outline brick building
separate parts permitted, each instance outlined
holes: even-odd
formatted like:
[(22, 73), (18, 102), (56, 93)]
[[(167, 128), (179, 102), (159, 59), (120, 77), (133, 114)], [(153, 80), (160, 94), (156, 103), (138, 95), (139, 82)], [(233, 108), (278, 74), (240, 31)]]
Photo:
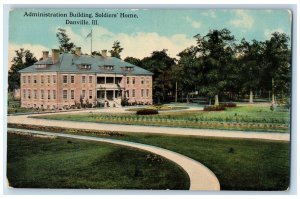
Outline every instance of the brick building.
[(29, 108), (60, 109), (68, 108), (79, 103), (88, 104), (94, 104), (101, 103), (111, 107), (121, 106), (121, 98), (126, 96), (129, 103), (148, 104), (152, 104), (152, 73), (146, 70), (116, 58), (106, 56), (106, 50), (103, 50), (101, 56), (82, 55), (81, 48), (77, 47), (74, 54), (64, 53), (60, 54), (58, 49), (52, 49), (52, 56), (50, 57), (48, 51), (43, 51), (43, 58), (31, 66), (19, 71), (21, 75), (21, 106)]

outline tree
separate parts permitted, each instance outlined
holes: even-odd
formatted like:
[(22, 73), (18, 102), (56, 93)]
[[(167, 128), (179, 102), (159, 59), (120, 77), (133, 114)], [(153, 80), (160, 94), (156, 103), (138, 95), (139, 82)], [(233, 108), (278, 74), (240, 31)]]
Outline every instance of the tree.
[(153, 72), (153, 92), (157, 102), (160, 103), (162, 99), (163, 103), (164, 102), (168, 100), (167, 97), (172, 93), (174, 85), (172, 81), (171, 72), (171, 70), (172, 66), (176, 64), (176, 59), (172, 58), (167, 55), (166, 51), (168, 50), (164, 49), (161, 51), (153, 51), (150, 57), (146, 57), (141, 60), (141, 67), (152, 72)]
[(202, 68), (201, 70), (204, 75), (202, 83), (201, 92), (209, 97), (215, 96), (215, 105), (219, 105), (219, 96), (220, 92), (224, 92), (228, 87), (228, 83), (227, 78), (230, 73), (232, 73), (230, 69), (233, 67), (234, 51), (234, 37), (229, 30), (225, 29), (220, 30), (213, 30), (209, 32), (209, 33), (202, 37), (199, 34), (195, 36), (197, 39), (197, 50), (203, 60)]
[(264, 65), (265, 80), (268, 86), (272, 91), (272, 103), (275, 104), (275, 92), (280, 92), (289, 95), (290, 91), (291, 65), (291, 53), (289, 47), (289, 42), (290, 38), (284, 33), (274, 32), (271, 38), (265, 42), (264, 57), (263, 63)]
[(71, 40), (70, 39), (66, 32), (66, 30), (64, 29), (59, 28), (57, 33), (56, 34), (57, 37), (59, 42), (60, 46), (59, 45), (60, 52), (70, 53), (71, 52), (73, 53), (75, 51), (75, 47), (76, 47), (74, 43), (69, 41)]
[(111, 53), (111, 57), (115, 57), (120, 59), (120, 57), (121, 59), (120, 54), (123, 50), (123, 48), (121, 48), (120, 43), (119, 41), (114, 41), (112, 48), (112, 50), (108, 51)]
[(238, 47), (238, 50), (240, 54), (239, 60), (239, 64), (241, 69), (239, 73), (240, 79), (242, 79), (241, 83), (242, 89), (248, 90), (250, 92), (249, 97), (249, 103), (253, 103), (253, 89), (258, 88), (262, 78), (261, 77), (263, 71), (262, 70), (263, 48), (263, 42), (259, 42), (255, 40), (252, 41), (252, 44), (248, 42), (244, 39), (242, 39), (241, 43)]
[(131, 57), (127, 57), (123, 60), (125, 61), (132, 64), (136, 66), (141, 66), (141, 60), (137, 58)]
[(12, 61), (13, 63), (8, 73), (8, 86), (9, 91), (12, 91), (20, 87), (20, 75), (18, 71), (23, 69), (34, 64), (37, 60), (35, 56), (29, 50), (25, 50), (22, 48), (19, 50), (15, 50), (16, 56), (12, 58), (14, 59)]
[(202, 66), (202, 59), (198, 56), (197, 55), (197, 51), (196, 47), (192, 46), (177, 54), (180, 58), (177, 65), (175, 65), (172, 69), (173, 74), (172, 76), (174, 80), (176, 83), (177, 87), (181, 92), (181, 96), (186, 95), (187, 103), (189, 98), (189, 93), (196, 91), (199, 91), (203, 74), (202, 74), (201, 70)]

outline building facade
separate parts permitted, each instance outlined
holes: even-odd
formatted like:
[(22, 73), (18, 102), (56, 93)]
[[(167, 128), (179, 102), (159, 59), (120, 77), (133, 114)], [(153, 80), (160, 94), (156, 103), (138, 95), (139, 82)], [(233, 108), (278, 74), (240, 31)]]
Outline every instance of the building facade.
[(97, 56), (83, 55), (80, 48), (76, 48), (75, 54), (64, 53), (60, 54), (58, 49), (52, 49), (52, 55), (50, 58), (48, 50), (43, 52), (43, 58), (34, 64), (20, 71), (21, 77), (20, 84), (21, 98), (21, 106), (28, 108), (61, 109), (66, 109), (81, 104), (89, 104), (94, 106), (99, 103), (109, 107), (117, 107), (121, 106), (121, 99), (127, 99), (129, 104), (152, 104), (152, 73), (146, 70), (116, 58), (107, 56), (106, 51), (102, 51), (101, 56)]

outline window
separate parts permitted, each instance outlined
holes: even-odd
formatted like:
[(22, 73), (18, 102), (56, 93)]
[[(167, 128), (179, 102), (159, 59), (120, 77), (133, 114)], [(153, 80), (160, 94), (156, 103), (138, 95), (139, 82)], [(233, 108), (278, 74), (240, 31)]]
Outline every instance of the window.
[(32, 83), (31, 82), (31, 76), (28, 76), (28, 84)]
[(33, 83), (36, 84), (37, 82), (37, 77), (36, 76), (37, 75), (33, 76)]
[(141, 97), (144, 97), (144, 89), (141, 89)]
[(34, 99), (37, 99), (37, 90), (34, 90)]
[(126, 97), (129, 98), (129, 91), (126, 91)]
[(89, 76), (89, 83), (92, 83), (93, 77), (91, 76)]
[(104, 68), (106, 70), (113, 70), (115, 68), (111, 65), (105, 65)]
[(146, 89), (146, 96), (148, 99), (149, 95), (149, 89)]
[(25, 85), (26, 81), (26, 76), (21, 77), (23, 78), (23, 82)]
[(85, 99), (85, 90), (82, 90), (82, 94), (81, 95), (82, 99)]
[(48, 75), (47, 78), (47, 83), (48, 83), (52, 82), (50, 80), (50, 75)]
[(84, 76), (82, 76), (82, 83), (86, 83), (86, 77)]
[(124, 68), (122, 69), (128, 71), (133, 71), (134, 69), (134, 67), (130, 66), (128, 66)]
[(44, 90), (41, 90), (41, 99), (44, 99)]
[(135, 89), (133, 89), (132, 92), (132, 97), (135, 97)]
[(53, 82), (55, 85), (56, 81), (56, 77), (57, 76), (53, 75)]
[(71, 76), (71, 83), (75, 83), (75, 76)]
[(71, 99), (74, 99), (74, 90), (71, 90)]
[(130, 78), (128, 76), (127, 78), (127, 84), (131, 83), (130, 82)]
[(144, 84), (144, 78), (141, 78), (141, 84)]
[(91, 65), (89, 64), (81, 64), (80, 68), (83, 69), (91, 69)]
[(31, 97), (31, 91), (32, 90), (28, 89), (28, 96), (27, 94), (29, 100)]
[(44, 82), (44, 76), (41, 76), (41, 84), (45, 83)]
[(23, 89), (23, 98), (26, 99), (26, 91), (27, 90)]
[(92, 99), (92, 90), (89, 90), (89, 99)]
[(68, 83), (68, 77), (69, 76), (65, 75), (63, 77), (63, 83), (66, 84)]
[(135, 78), (133, 76), (132, 80), (132, 84), (135, 84)]
[(49, 101), (51, 99), (50, 92), (50, 90), (49, 89), (47, 93), (48, 95), (47, 96)]
[(68, 94), (67, 90), (63, 90), (63, 99), (68, 99)]
[(149, 79), (147, 77), (146, 82), (146, 84), (149, 85)]
[(56, 99), (56, 90), (53, 90), (53, 99)]

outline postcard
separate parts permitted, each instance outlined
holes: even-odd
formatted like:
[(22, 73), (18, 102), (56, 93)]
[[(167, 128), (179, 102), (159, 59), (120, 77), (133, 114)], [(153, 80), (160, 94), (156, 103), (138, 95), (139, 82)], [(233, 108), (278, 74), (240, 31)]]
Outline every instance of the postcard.
[(27, 188), (118, 190), (187, 190), (210, 191), (287, 191), (290, 186), (291, 87), (292, 67), (292, 11), (287, 9), (236, 9), (232, 8), (204, 9), (199, 8), (165, 9), (152, 8), (144, 9), (108, 9), (96, 8), (14, 8), (9, 13), (9, 55), (7, 100), (7, 157), (6, 168), (7, 186), (11, 190)]

